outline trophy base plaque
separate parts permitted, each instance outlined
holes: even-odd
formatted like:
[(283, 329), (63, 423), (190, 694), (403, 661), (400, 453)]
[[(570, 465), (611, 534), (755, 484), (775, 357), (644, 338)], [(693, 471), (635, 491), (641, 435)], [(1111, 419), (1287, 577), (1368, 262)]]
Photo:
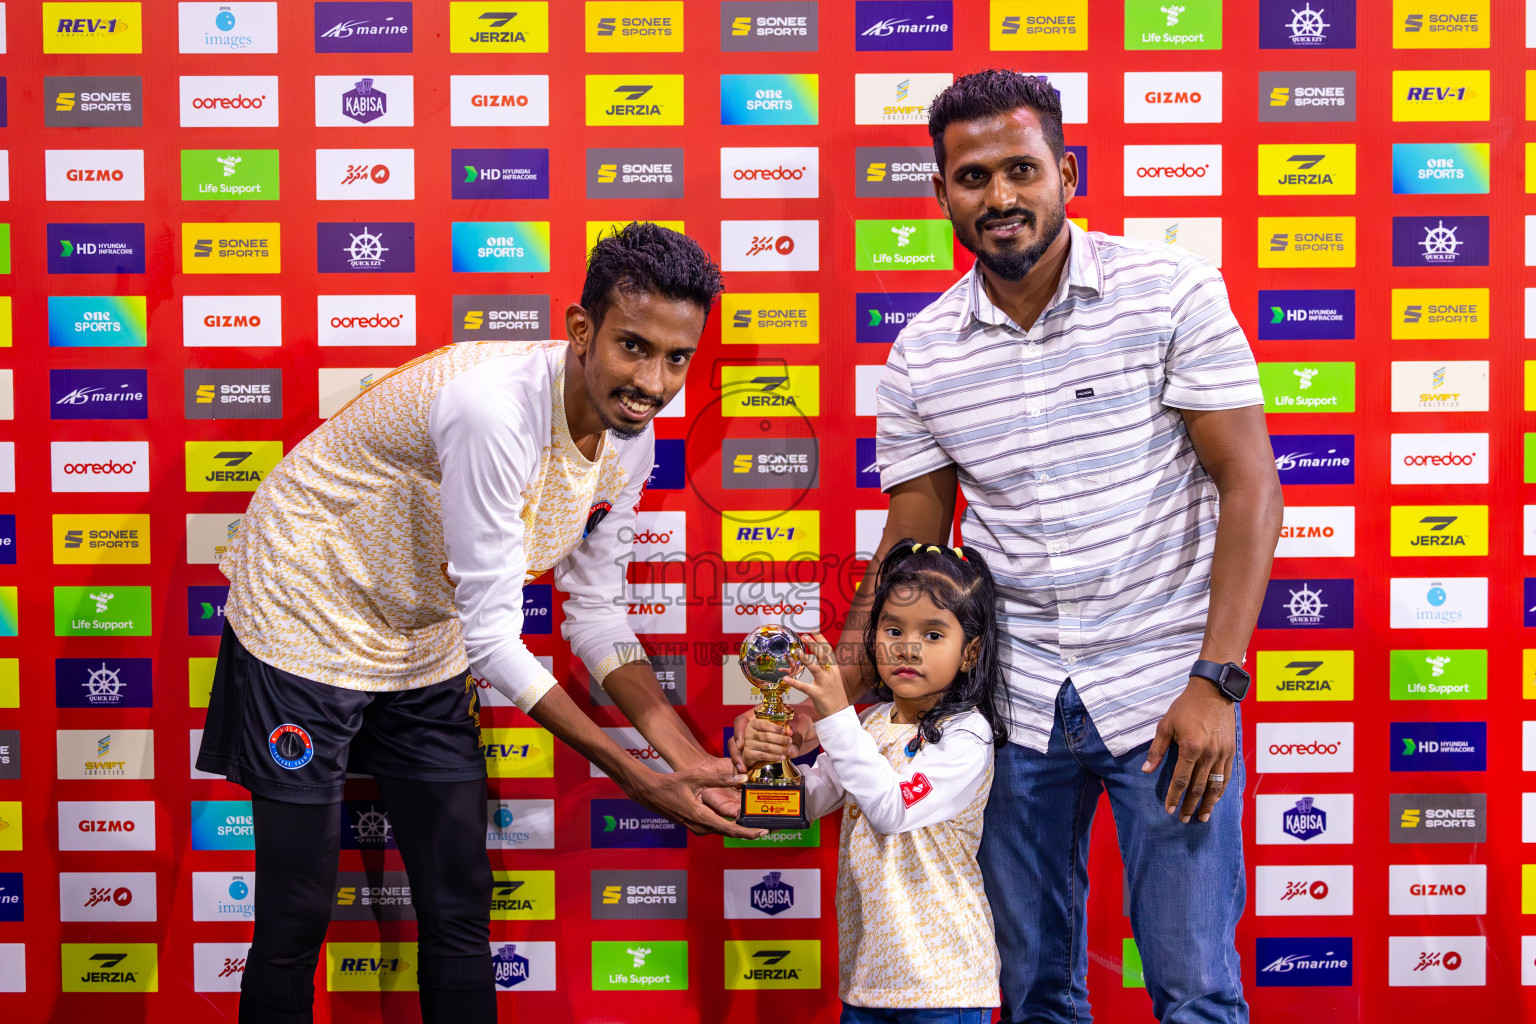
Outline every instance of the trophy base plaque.
[(736, 822), (744, 827), (774, 830), (809, 829), (810, 823), (805, 814), (803, 785), (797, 781), (790, 784), (768, 784), (749, 782), (742, 785), (742, 809)]

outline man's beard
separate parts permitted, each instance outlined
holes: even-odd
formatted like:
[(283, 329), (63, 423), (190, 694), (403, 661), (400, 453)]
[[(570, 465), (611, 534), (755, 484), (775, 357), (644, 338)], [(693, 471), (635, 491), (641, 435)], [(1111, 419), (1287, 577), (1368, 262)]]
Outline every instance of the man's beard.
[(1002, 213), (988, 213), (977, 219), (973, 227), (977, 241), (974, 246), (962, 231), (957, 233), (962, 245), (998, 277), (1009, 282), (1020, 282), (1037, 263), (1065, 227), (1064, 201), (1047, 213), (1044, 225), (1038, 230), (1035, 242), (1021, 249), (1008, 248), (993, 252), (982, 248), (983, 229), (987, 224), (1020, 215), (1027, 225), (1033, 226), (1038, 222), (1032, 212), (1016, 208)]
[[(643, 427), (616, 423), (609, 418), (600, 406), (596, 410), (605, 427), (617, 439), (623, 441), (632, 440), (641, 436), (650, 425), (650, 420)], [(611, 394), (614, 398), (627, 397), (637, 400), (654, 402), (659, 409), (662, 404), (661, 397), (650, 395), (636, 388), (622, 387), (614, 389)]]

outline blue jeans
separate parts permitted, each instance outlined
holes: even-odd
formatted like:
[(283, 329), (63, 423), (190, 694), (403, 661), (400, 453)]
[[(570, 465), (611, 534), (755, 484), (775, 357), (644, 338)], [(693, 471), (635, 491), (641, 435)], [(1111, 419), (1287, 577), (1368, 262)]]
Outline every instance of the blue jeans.
[(1108, 752), (1069, 679), (1057, 695), (1055, 720), (1046, 754), (1011, 743), (998, 752), (978, 858), (993, 916), (1001, 962), (1002, 1022), (1026, 1024), (1086, 1024), (1092, 1020), (1087, 997), (1086, 907), (1090, 829), (1101, 791), (1108, 793), (1125, 870), (1131, 921), (1155, 1014), (1163, 1024), (1245, 1024), (1249, 1021), (1233, 934), (1247, 899), (1241, 824), (1244, 778), (1240, 721), (1237, 752), (1225, 794), (1205, 824), (1193, 817), (1188, 825), (1163, 810), (1178, 748), (1171, 747), (1156, 773), (1142, 774), (1146, 745), (1117, 757)]
[(916, 1008), (904, 1009), (859, 1007), (845, 1003), (838, 1024), (991, 1024), (994, 1008)]

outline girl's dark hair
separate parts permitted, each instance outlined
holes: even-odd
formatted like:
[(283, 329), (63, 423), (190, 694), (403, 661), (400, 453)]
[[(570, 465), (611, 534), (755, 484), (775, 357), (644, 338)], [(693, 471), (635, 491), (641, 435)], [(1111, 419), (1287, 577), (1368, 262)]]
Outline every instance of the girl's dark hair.
[(646, 292), (693, 303), (707, 315), (723, 288), (722, 274), (716, 262), (696, 241), (680, 233), (650, 222), (632, 222), (601, 237), (589, 253), (581, 303), (595, 327), (600, 326), (616, 290), (627, 292)]
[(1029, 75), (1007, 70), (988, 69), (960, 77), (936, 97), (929, 109), (928, 131), (934, 148), (936, 162), (942, 174), (945, 164), (944, 131), (952, 123), (985, 119), (1026, 107), (1034, 112), (1053, 155), (1059, 161), (1065, 153), (1060, 94), (1045, 76)]
[[(1002, 748), (1008, 737), (1007, 723), (997, 703), (1010, 701), (999, 661), (999, 643), (996, 622), (996, 585), (989, 568), (977, 549), (967, 546), (955, 549), (917, 544), (909, 537), (892, 547), (881, 564), (863, 643), (869, 663), (879, 667), (877, 647), (882, 612), (896, 590), (925, 595), (936, 605), (956, 615), (967, 645), (979, 638), (975, 662), (970, 671), (961, 671), (935, 704), (920, 718), (918, 735), (908, 749), (914, 754), (920, 742), (938, 743), (945, 719), (974, 710), (980, 711), (993, 733), (995, 747)], [(893, 700), (893, 692), (878, 678), (872, 690), (883, 701)]]

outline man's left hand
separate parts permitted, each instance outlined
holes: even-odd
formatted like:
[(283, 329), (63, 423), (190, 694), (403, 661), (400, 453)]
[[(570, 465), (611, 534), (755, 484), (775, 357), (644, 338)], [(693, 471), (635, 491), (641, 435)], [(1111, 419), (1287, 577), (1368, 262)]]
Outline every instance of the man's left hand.
[(1212, 810), (1225, 791), (1236, 752), (1236, 719), (1234, 705), (1204, 678), (1192, 677), (1186, 689), (1174, 702), (1159, 723), (1141, 771), (1148, 773), (1156, 770), (1171, 744), (1178, 744), (1178, 757), (1165, 798), (1165, 810), (1171, 814), (1178, 808), (1182, 822), (1189, 823), (1196, 814), (1202, 822), (1208, 821)]
[[(705, 805), (721, 816), (734, 821), (741, 812), (742, 808), (741, 793), (738, 787), (715, 787), (701, 790), (698, 795)], [(688, 767), (703, 768), (728, 774), (735, 772), (731, 759), (707, 757)]]

